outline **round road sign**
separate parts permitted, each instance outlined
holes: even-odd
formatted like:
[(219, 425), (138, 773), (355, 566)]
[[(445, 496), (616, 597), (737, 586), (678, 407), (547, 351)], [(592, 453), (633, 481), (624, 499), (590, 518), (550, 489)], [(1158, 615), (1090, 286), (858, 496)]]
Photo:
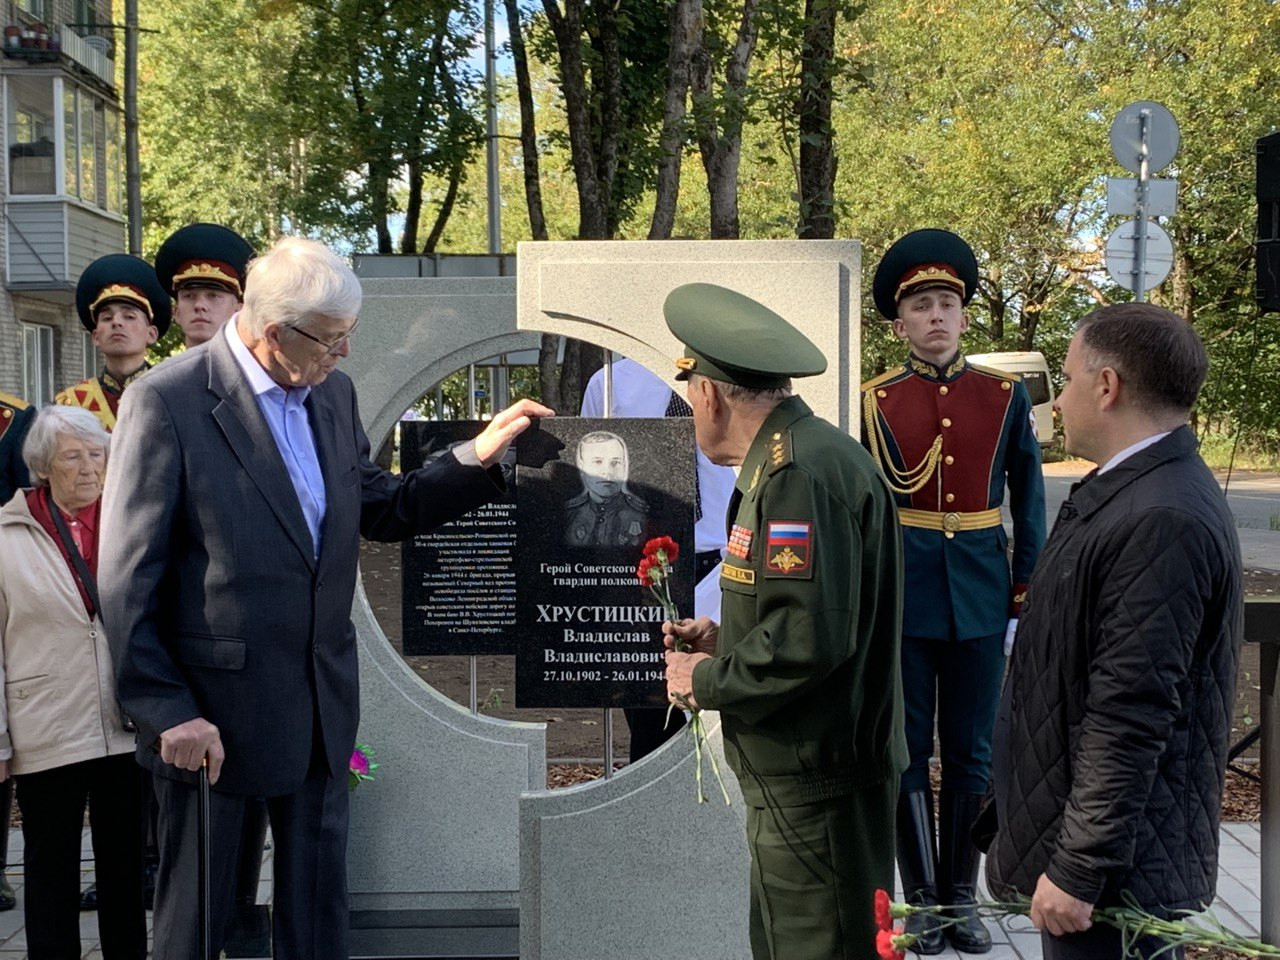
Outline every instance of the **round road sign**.
[(1142, 118), (1145, 112), (1147, 121), (1147, 142), (1149, 153), (1149, 173), (1153, 173), (1167, 165), (1177, 153), (1180, 137), (1179, 125), (1167, 108), (1157, 102), (1144, 100), (1131, 103), (1120, 111), (1110, 127), (1110, 140), (1114, 156), (1124, 168), (1136, 174), (1140, 174)]
[[(1132, 292), (1137, 293), (1134, 273), (1136, 266), (1136, 237), (1139, 221), (1130, 219), (1114, 230), (1107, 240), (1105, 251), (1105, 262), (1109, 273), (1116, 283)], [(1170, 272), (1173, 261), (1173, 246), (1170, 237), (1159, 225), (1151, 221), (1146, 221), (1146, 243), (1143, 291), (1150, 290), (1164, 281)]]

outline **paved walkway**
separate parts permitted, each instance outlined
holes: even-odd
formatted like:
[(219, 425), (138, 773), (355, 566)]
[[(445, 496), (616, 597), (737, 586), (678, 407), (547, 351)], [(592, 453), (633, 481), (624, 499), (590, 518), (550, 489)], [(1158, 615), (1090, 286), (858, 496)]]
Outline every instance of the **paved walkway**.
[[(1259, 897), (1261, 836), (1259, 823), (1227, 823), (1222, 825), (1217, 895), (1211, 911), (1228, 929), (1255, 938), (1259, 936), (1261, 909)], [(992, 925), (994, 948), (983, 960), (1042, 960), (1040, 935), (1025, 918), (1008, 918), (998, 926)], [(967, 957), (949, 948), (941, 956), (956, 960)], [(981, 896), (986, 897), (985, 882)]]
[[(0, 960), (26, 960), (27, 950), (23, 913), (25, 892), (22, 864), (23, 856), (23, 837), (20, 829), (14, 827), (10, 832), (10, 867), (6, 874), (17, 895), (17, 908), (11, 911), (0, 913)], [(80, 913), (81, 942), (84, 960), (103, 960), (97, 937), (97, 912)], [(258, 903), (270, 903), (272, 847), (268, 842), (259, 884)], [(91, 844), (87, 828), (82, 836), (82, 883), (85, 888), (93, 882), (94, 876)], [(148, 938), (151, 933), (151, 914), (147, 913)]]
[[(1222, 826), (1218, 894), (1212, 911), (1228, 928), (1252, 937), (1259, 935), (1261, 909), (1259, 897), (1261, 836), (1259, 823), (1229, 823)], [(21, 864), (23, 846), (21, 831), (11, 830), (10, 844), (11, 866), (8, 876), (17, 893), (18, 909), (0, 914), (0, 960), (20, 960), (27, 956), (22, 912), (24, 892)], [(1040, 936), (1024, 918), (1014, 918), (992, 928), (995, 947), (984, 960), (1042, 960)], [(84, 960), (101, 960), (102, 954), (98, 948), (96, 913), (83, 913), (80, 918)], [(268, 844), (259, 891), (258, 903), (270, 903), (271, 850)], [(83, 840), (83, 881), (86, 886), (94, 879), (87, 831)], [(966, 956), (949, 949), (942, 956), (951, 960), (967, 960)]]

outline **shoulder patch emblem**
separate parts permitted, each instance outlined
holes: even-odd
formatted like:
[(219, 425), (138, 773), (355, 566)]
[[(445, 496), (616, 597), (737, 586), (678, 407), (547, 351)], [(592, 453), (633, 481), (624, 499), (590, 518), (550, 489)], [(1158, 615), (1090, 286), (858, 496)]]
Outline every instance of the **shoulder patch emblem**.
[(803, 579), (812, 579), (812, 562), (815, 545), (813, 526), (811, 521), (771, 520), (767, 522), (767, 541), (765, 559), (765, 576), (769, 578), (784, 577)]

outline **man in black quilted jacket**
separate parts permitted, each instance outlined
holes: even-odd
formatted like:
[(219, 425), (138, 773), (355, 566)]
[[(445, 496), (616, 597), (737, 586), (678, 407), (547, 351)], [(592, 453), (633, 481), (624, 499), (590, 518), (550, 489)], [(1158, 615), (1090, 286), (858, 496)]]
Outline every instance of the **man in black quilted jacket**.
[[(1032, 896), (1031, 920), (1042, 931), (1045, 960), (1120, 959), (1122, 950), (1119, 932), (1089, 919), (1094, 908), (1116, 905), (1126, 890), (1153, 913), (1200, 908), (1213, 900), (1216, 879), (1219, 817), (1242, 626), (1241, 554), (1225, 498), (1200, 456), (1187, 419), (1209, 366), (1204, 347), (1186, 320), (1145, 302), (1101, 308), (1083, 320), (1069, 347), (1058, 401), (1068, 452), (1098, 464), (1064, 502), (1031, 581), (997, 721), (993, 772), (998, 828), (988, 853), (988, 883), (995, 897)], [(1159, 948), (1159, 942), (1138, 943), (1144, 956)]]

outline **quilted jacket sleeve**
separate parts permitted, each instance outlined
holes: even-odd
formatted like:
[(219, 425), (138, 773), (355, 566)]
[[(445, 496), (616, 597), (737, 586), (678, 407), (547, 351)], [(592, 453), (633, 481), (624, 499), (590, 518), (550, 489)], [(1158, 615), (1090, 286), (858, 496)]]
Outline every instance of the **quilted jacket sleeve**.
[(1110, 874), (1124, 874), (1133, 862), (1136, 840), (1161, 757), (1171, 736), (1203, 624), (1206, 600), (1211, 594), (1211, 572), (1223, 563), (1215, 538), (1200, 521), (1181, 511), (1164, 508), (1141, 512), (1116, 528), (1095, 608), (1100, 612), (1089, 664), (1085, 710), (1074, 739), (1071, 761), (1072, 787), (1047, 874), (1057, 886), (1085, 902), (1096, 903)]

